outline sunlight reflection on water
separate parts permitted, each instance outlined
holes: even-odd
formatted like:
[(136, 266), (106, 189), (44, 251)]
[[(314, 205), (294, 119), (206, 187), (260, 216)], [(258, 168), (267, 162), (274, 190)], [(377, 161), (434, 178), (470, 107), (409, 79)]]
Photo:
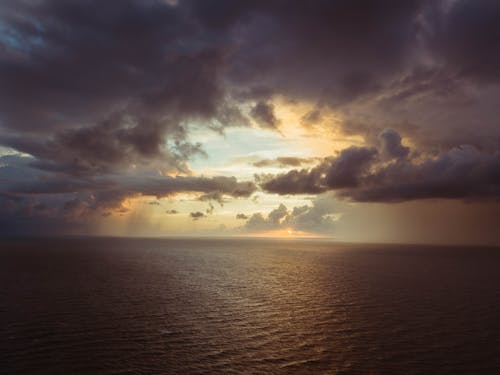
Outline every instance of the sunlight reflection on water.
[(500, 368), (498, 353), (500, 338), (500, 297), (497, 267), (500, 251), (493, 249), (402, 246), (347, 245), (310, 241), (66, 239), (2, 241), (0, 256), (0, 310), (2, 343), (0, 357), (6, 373), (108, 373), (223, 372), (227, 371), (329, 373), (350, 371), (366, 373), (388, 371), (415, 373), (433, 371), (439, 366), (439, 373)]

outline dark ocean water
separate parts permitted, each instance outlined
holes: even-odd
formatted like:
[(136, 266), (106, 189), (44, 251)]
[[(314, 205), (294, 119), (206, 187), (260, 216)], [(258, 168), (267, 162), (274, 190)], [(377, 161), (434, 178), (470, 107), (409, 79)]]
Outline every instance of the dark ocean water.
[(32, 240), (0, 240), (0, 374), (158, 374), (181, 373), (362, 373), (386, 374), (391, 373), (500, 373), (500, 249), (485, 248), (366, 245), (347, 245), (309, 241), (217, 240), (34, 239)]

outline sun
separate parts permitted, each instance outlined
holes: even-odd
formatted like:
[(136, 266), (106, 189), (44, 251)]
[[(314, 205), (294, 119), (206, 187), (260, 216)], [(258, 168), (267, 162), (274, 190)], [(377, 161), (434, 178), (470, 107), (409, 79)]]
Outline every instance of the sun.
[(332, 236), (315, 233), (296, 230), (292, 228), (287, 228), (285, 229), (278, 229), (274, 230), (242, 234), (241, 236), (247, 237), (264, 238), (324, 238), (332, 238)]

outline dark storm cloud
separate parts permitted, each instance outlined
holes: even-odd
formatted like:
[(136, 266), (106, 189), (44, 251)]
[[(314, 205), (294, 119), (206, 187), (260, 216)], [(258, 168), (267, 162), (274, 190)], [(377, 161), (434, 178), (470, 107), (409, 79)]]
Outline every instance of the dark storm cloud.
[(236, 219), (247, 220), (248, 218), (248, 216), (242, 213), (238, 213), (236, 216)]
[[(225, 35), (216, 36), (186, 5), (173, 6), (161, 1), (133, 1), (113, 2), (48, 0), (38, 2), (8, 1), (0, 3), (0, 143), (32, 157), (6, 160), (0, 169), (0, 191), (22, 197), (16, 215), (26, 214), (36, 220), (27, 207), (45, 205), (53, 208), (61, 222), (96, 214), (108, 215), (112, 212), (125, 212), (124, 199), (143, 195), (165, 196), (182, 192), (191, 192), (234, 197), (248, 197), (255, 189), (253, 182), (241, 183), (230, 177), (161, 177), (155, 171), (190, 173), (188, 162), (195, 155), (204, 155), (201, 145), (187, 141), (189, 120), (206, 121), (210, 129), (219, 130), (225, 126), (247, 124), (239, 110), (226, 101), (221, 79), (228, 50)], [(49, 210), (38, 210), (41, 216), (48, 216)]]
[(108, 173), (114, 169), (158, 159), (168, 168), (187, 172), (186, 160), (195, 154), (202, 152), (198, 145), (192, 145), (184, 141), (186, 133), (183, 122), (188, 119), (208, 119), (227, 118), (232, 108), (223, 103), (223, 91), (219, 81), (220, 71), (224, 65), (226, 46), (211, 41), (188, 15), (186, 9), (158, 1), (99, 2), (95, 1), (49, 1), (36, 2), (6, 2), (0, 5), (1, 26), (8, 36), (1, 39), (4, 47), (0, 52), (0, 125), (4, 128), (0, 135), (0, 143), (36, 157), (43, 168), (62, 169), (69, 173)]
[(161, 161), (164, 169), (181, 171), (185, 173), (189, 171), (186, 162), (193, 154), (203, 154), (199, 144), (175, 141), (168, 150), (163, 147), (165, 141), (163, 132), (165, 127), (156, 123), (152, 123), (144, 119), (138, 122), (115, 115), (115, 119), (107, 121), (96, 126), (67, 130), (55, 135), (52, 139), (44, 140), (21, 136), (0, 137), (4, 144), (37, 157), (39, 161), (32, 163), (41, 169), (62, 172), (75, 175), (88, 174), (93, 175), (114, 172), (118, 169), (125, 169), (134, 164), (146, 165), (155, 160)]
[(377, 152), (374, 148), (358, 147), (352, 147), (342, 150), (338, 157), (334, 159), (327, 171), (325, 181), (328, 187), (334, 189), (355, 187), (359, 184), (359, 180), (369, 167), (376, 157)]
[[(309, 194), (334, 189), (338, 195), (355, 200), (386, 201), (438, 197), (474, 199), (498, 197), (497, 160), (500, 145), (498, 91), (500, 59), (496, 46), (500, 30), (498, 1), (486, 0), (439, 1), (413, 0), (315, 0), (311, 1), (257, 0), (104, 1), (91, 0), (1, 1), (0, 6), (0, 145), (28, 154), (30, 158), (11, 157), (0, 162), (0, 191), (5, 194), (2, 205), (12, 218), (26, 216), (29, 223), (60, 212), (67, 222), (96, 211), (106, 215), (114, 209), (124, 213), (126, 197), (149, 195), (160, 197), (186, 191), (202, 194), (202, 200), (223, 202), (224, 196), (248, 197), (256, 190), (255, 184), (226, 177), (193, 177), (188, 164), (193, 157), (206, 155), (201, 144), (190, 142), (191, 123), (222, 134), (227, 126), (249, 126), (253, 121), (263, 128), (278, 130), (279, 120), (275, 114), (273, 99), (304, 100), (316, 106), (301, 119), (304, 124), (323, 122), (322, 112), (333, 109), (343, 116), (343, 131), (364, 135), (368, 145), (343, 151), (312, 168), (293, 170), (278, 176), (260, 176), (258, 181), (264, 190), (281, 194)], [(401, 144), (400, 134), (411, 139), (418, 148), (412, 152)], [(303, 162), (277, 158), (279, 165), (301, 167)], [(465, 138), (477, 148), (456, 148)], [(185, 177), (162, 177), (180, 173)], [(389, 126), (398, 130), (381, 132)]]
[(197, 198), (201, 201), (206, 201), (210, 202), (211, 201), (215, 201), (221, 204), (222, 205), (224, 201), (224, 198), (222, 193), (218, 191), (214, 191), (209, 193), (203, 194)]
[(361, 177), (365, 173), (377, 156), (377, 150), (373, 148), (361, 147), (353, 147), (342, 150), (338, 156), (333, 158), (327, 158), (317, 166), (310, 169), (292, 170), (284, 174), (275, 176), (269, 175), (263, 175), (257, 176), (256, 180), (264, 190), (284, 195), (289, 194), (316, 194), (321, 193), (329, 189), (337, 189), (357, 186)]
[(209, 178), (205, 177), (183, 176), (172, 177), (166, 176), (149, 176), (145, 177), (135, 176), (125, 176), (103, 179), (83, 179), (52, 178), (44, 176), (24, 181), (8, 181), (9, 177), (3, 178), (3, 168), (0, 167), (0, 175), (2, 183), (2, 192), (14, 194), (34, 195), (51, 194), (64, 194), (82, 192), (94, 193), (99, 196), (102, 191), (113, 196), (132, 195), (148, 195), (160, 198), (182, 192), (191, 192), (215, 195), (221, 197), (225, 195), (236, 198), (243, 197), (248, 197), (257, 190), (255, 184), (251, 182), (238, 182), (236, 178), (220, 176)]
[(218, 194), (221, 196), (225, 195), (237, 198), (240, 197), (248, 197), (257, 190), (255, 184), (251, 182), (238, 182), (235, 177), (215, 176), (217, 177), (206, 177), (184, 176), (170, 177), (166, 176), (162, 177), (139, 177), (132, 176), (122, 178), (119, 183), (129, 188), (129, 190), (146, 195), (151, 195), (160, 197), (181, 192), (194, 192)]
[(380, 136), (381, 142), (379, 149), (364, 147), (351, 147), (340, 152), (338, 156), (327, 159), (320, 165), (311, 169), (293, 170), (288, 173), (274, 176), (266, 175), (257, 179), (263, 189), (269, 192), (280, 194), (308, 194), (330, 190), (334, 190), (337, 196), (355, 201), (372, 202), (395, 202), (436, 198), (474, 200), (500, 199), (500, 152), (485, 153), (472, 146), (462, 146), (434, 155), (408, 157), (410, 149), (402, 145), (400, 135), (392, 130), (386, 130)]
[(398, 158), (402, 158), (406, 157), (409, 153), (409, 148), (402, 145), (401, 141), (401, 137), (399, 133), (392, 129), (388, 129), (380, 133), (379, 137), (381, 144), (380, 151), (383, 156), (389, 159)]
[[(202, 114), (212, 112), (217, 98), (216, 70), (221, 61), (221, 52), (208, 43), (201, 42), (199, 48), (185, 49), (177, 45), (194, 34), (181, 10), (158, 1), (124, 1), (119, 3), (90, 1), (42, 1), (38, 2), (6, 2), (2, 7), (3, 27), (18, 36), (18, 40), (7, 45), (7, 53), (2, 54), (0, 73), (2, 80), (2, 112), (5, 119), (5, 125), (26, 128), (54, 127), (69, 122), (81, 123), (101, 115), (110, 109), (119, 109), (128, 106), (131, 111), (146, 109), (152, 111), (174, 110)], [(189, 77), (191, 81), (189, 86), (182, 82)], [(26, 46), (28, 40), (36, 40), (36, 43)]]
[(323, 182), (324, 178), (323, 166), (319, 166), (311, 169), (292, 170), (286, 173), (275, 176), (270, 174), (266, 175), (257, 175), (256, 180), (263, 190), (284, 195), (289, 194), (317, 194), (325, 191), (326, 189)]
[(190, 213), (190, 217), (194, 220), (198, 220), (207, 216), (205, 213), (198, 211), (196, 212), (192, 212)]
[(416, 20), (423, 1), (370, 1), (332, 1), (292, 2), (280, 1), (256, 2), (246, 26), (239, 31), (243, 46), (236, 56), (232, 69), (233, 78), (239, 82), (252, 85), (270, 85), (274, 90), (311, 98), (333, 100), (337, 104), (355, 99), (367, 93), (379, 90), (383, 80), (405, 64), (416, 42)]
[[(334, 108), (366, 96), (383, 94), (412, 71), (424, 70), (422, 60), (455, 68), (443, 77), (453, 77), (453, 70), (463, 72), (466, 76), (493, 75), (497, 66), (495, 48), (498, 6), (494, 1), (429, 2), (422, 0), (287, 1), (279, 0), (261, 1), (187, 0), (171, 5), (166, 1), (132, 1), (112, 2), (47, 0), (38, 2), (6, 1), (0, 5), (1, 27), (4, 35), (0, 52), (0, 124), (11, 133), (36, 133), (38, 149), (51, 139), (51, 146), (64, 148), (71, 144), (72, 135), (93, 138), (72, 153), (60, 155), (64, 165), (71, 164), (75, 158), (100, 170), (106, 166), (107, 159), (87, 161), (90, 149), (101, 155), (109, 145), (91, 141), (104, 132), (114, 136), (110, 154), (111, 162), (127, 155), (131, 158), (161, 156), (165, 139), (183, 137), (186, 118), (206, 119), (208, 128), (221, 130), (230, 123), (246, 124), (246, 118), (224, 100), (231, 95), (241, 101), (254, 100), (250, 114), (261, 126), (275, 128), (277, 124), (269, 99), (274, 93), (316, 101)], [(1, 142), (28, 153), (35, 151), (12, 136)], [(128, 118), (106, 132), (99, 124), (111, 121), (116, 113)], [(420, 82), (407, 88), (406, 94), (397, 89), (401, 98), (423, 88)], [(319, 111), (313, 111), (304, 118), (310, 122), (318, 121)], [(428, 90), (444, 80), (427, 81)], [(77, 129), (84, 128), (68, 135), (68, 128)]]
[(500, 77), (500, 53), (497, 47), (500, 34), (500, 25), (498, 21), (500, 14), (500, 2), (493, 0), (473, 0), (466, 1), (462, 0), (453, 2), (450, 8), (442, 11), (441, 17), (434, 18), (429, 31), (431, 35), (430, 42), (436, 54), (452, 69), (463, 76), (486, 82), (493, 80), (497, 81)]
[(252, 165), (256, 167), (278, 167), (282, 168), (291, 167), (298, 167), (304, 164), (311, 164), (318, 160), (315, 158), (307, 158), (293, 157), (278, 157), (274, 159), (264, 159), (254, 162)]
[[(41, 210), (37, 209), (41, 204), (35, 199), (17, 199), (16, 197), (0, 196), (0, 235), (24, 235), (28, 234), (39, 235), (68, 234), (75, 233), (88, 233), (94, 229), (91, 223), (87, 222), (75, 222), (60, 213), (59, 211), (52, 208)], [(50, 202), (46, 207), (52, 206), (54, 202)]]
[(485, 154), (471, 146), (463, 146), (440, 154), (436, 157), (419, 162), (396, 162), (381, 168), (366, 177), (361, 185), (356, 189), (340, 191), (338, 195), (358, 201), (369, 201), (392, 202), (431, 198), (442, 198), (472, 200), (500, 199), (500, 152)]
[(274, 105), (260, 101), (251, 109), (250, 114), (255, 121), (263, 128), (275, 128), (279, 125), (279, 121), (276, 117), (274, 113)]
[[(234, 177), (158, 176), (123, 175), (90, 177), (72, 176), (44, 172), (33, 166), (34, 158), (14, 155), (0, 156), (0, 221), (8, 221), (9, 217), (16, 218), (19, 227), (16, 232), (37, 230), (35, 222), (46, 217), (53, 225), (60, 221), (62, 225), (54, 225), (53, 230), (58, 231), (71, 225), (77, 227), (77, 223), (83, 224), (96, 216), (108, 216), (113, 213), (119, 214), (127, 212), (128, 208), (124, 203), (129, 197), (152, 196), (160, 198), (184, 192), (200, 193), (206, 195), (230, 198), (248, 197), (257, 190), (253, 182), (240, 182)], [(11, 228), (10, 225), (3, 228)]]
[[(59, 207), (65, 202), (72, 199), (77, 199), (80, 209), (84, 204), (86, 208), (83, 213), (110, 213), (124, 209), (123, 201), (130, 197), (147, 196), (155, 196), (159, 198), (183, 192), (201, 193), (212, 196), (237, 198), (248, 197), (257, 190), (255, 184), (251, 182), (239, 182), (235, 177), (211, 177), (179, 176), (175, 177), (163, 176), (146, 176), (126, 175), (91, 178), (71, 177), (40, 173), (34, 174), (29, 162), (33, 158), (13, 156), (5, 156), (0, 159), (0, 192), (11, 196), (30, 197), (44, 200), (49, 196), (54, 207)], [(56, 201), (52, 197), (57, 197)]]

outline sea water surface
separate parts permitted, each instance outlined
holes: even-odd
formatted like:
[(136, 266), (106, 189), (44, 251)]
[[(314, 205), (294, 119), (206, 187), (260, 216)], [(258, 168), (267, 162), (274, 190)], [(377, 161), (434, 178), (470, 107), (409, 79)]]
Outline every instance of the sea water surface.
[(291, 241), (264, 240), (67, 238), (63, 239), (0, 239), (0, 374), (93, 374), (302, 373), (306, 374), (365, 373), (423, 373), (500, 373), (500, 250), (495, 248), (392, 245), (352, 245), (303, 240)]

